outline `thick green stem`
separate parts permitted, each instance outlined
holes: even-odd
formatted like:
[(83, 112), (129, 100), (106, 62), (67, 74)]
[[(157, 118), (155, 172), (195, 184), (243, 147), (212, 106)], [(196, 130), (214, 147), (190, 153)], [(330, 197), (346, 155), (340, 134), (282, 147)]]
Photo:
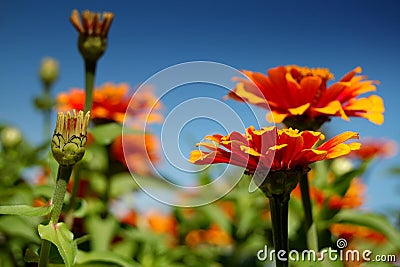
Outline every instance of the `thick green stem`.
[[(276, 266), (279, 267), (288, 267), (288, 199), (282, 194), (277, 195), (273, 194), (269, 199), (271, 214), (272, 223), (273, 241), (275, 250)], [(286, 260), (282, 259), (285, 258)]]
[(302, 201), (305, 217), (305, 223), (306, 229), (308, 232), (308, 230), (311, 226), (313, 222), (312, 212), (312, 208), (309, 190), (309, 186), (307, 174), (305, 174), (301, 177), (300, 182), (300, 186)]
[[(65, 165), (59, 165), (56, 184), (51, 202), (53, 206), (52, 210), (50, 214), (50, 223), (57, 224), (60, 216), (68, 183), (72, 172), (73, 165), (63, 166)], [(39, 261), (38, 267), (46, 267), (47, 265), (51, 246), (51, 242), (47, 240), (42, 240), (42, 243)]]
[[(317, 234), (316, 232), (316, 228), (313, 224), (312, 206), (310, 197), (309, 184), (307, 174), (306, 172), (305, 174), (303, 174), (300, 180), (300, 188), (301, 192), (302, 202), (304, 213), (305, 230), (307, 237), (307, 241), (308, 247), (309, 249), (318, 250), (318, 243), (316, 238)], [(311, 239), (314, 241), (310, 240), (310, 237), (315, 237)]]
[(53, 207), (51, 212), (50, 221), (54, 224), (58, 223), (59, 216), (60, 216), (63, 204), (65, 195), (67, 188), (68, 182), (72, 173), (73, 165), (69, 165), (63, 166), (64, 165), (59, 165), (57, 177), (57, 180), (54, 193), (52, 200)]
[(91, 108), (93, 100), (93, 91), (95, 80), (95, 76), (97, 61), (95, 61), (85, 60), (85, 93), (86, 91), (85, 100), (85, 106), (84, 111), (86, 112), (91, 110)]

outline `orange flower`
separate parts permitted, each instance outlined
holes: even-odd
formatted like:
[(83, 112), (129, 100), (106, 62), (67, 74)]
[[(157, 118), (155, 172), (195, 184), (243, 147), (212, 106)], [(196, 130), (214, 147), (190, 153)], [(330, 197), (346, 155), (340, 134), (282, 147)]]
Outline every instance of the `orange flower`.
[[(352, 180), (348, 189), (344, 196), (341, 196), (336, 194), (328, 195), (326, 191), (315, 187), (310, 185), (310, 198), (315, 201), (315, 204), (320, 207), (327, 201), (328, 208), (332, 210), (349, 209), (358, 207), (362, 205), (364, 200), (363, 195), (365, 191), (365, 184), (361, 180), (356, 178)], [(297, 198), (301, 198), (300, 188), (298, 185), (293, 191), (293, 196)]]
[(355, 239), (364, 239), (374, 241), (378, 243), (382, 243), (386, 241), (386, 237), (383, 234), (364, 226), (355, 225), (349, 224), (342, 224), (336, 223), (331, 225), (330, 230), (332, 233), (334, 235), (341, 238), (345, 238), (347, 241), (351, 241)]
[[(162, 116), (158, 112), (162, 105), (156, 103), (156, 98), (151, 91), (144, 90), (138, 95), (133, 98), (131, 104), (131, 94), (129, 94), (129, 86), (124, 83), (118, 85), (111, 83), (105, 83), (99, 88), (95, 88), (93, 95), (93, 103), (91, 113), (91, 118), (95, 121), (113, 121), (122, 123), (126, 114), (148, 122), (159, 122), (162, 120)], [(84, 110), (85, 92), (81, 89), (71, 89), (69, 93), (62, 93), (57, 97), (58, 109), (62, 111), (74, 109), (79, 110)], [(148, 117), (143, 112), (144, 110), (148, 110), (154, 105), (155, 112)]]
[[(147, 175), (151, 174), (151, 164), (159, 162), (158, 152), (159, 144), (158, 140), (154, 135), (150, 134), (145, 134), (144, 136), (141, 134), (125, 134), (124, 137), (120, 136), (115, 139), (111, 145), (111, 154), (113, 158), (122, 163), (126, 166), (130, 166), (132, 171), (140, 175)], [(124, 148), (122, 142), (122, 138), (124, 138)], [(135, 164), (129, 164), (129, 162), (133, 162)]]
[[(314, 201), (317, 206), (321, 207), (323, 204), (326, 198), (326, 194), (321, 190), (315, 187), (310, 185), (309, 191), (310, 195), (310, 199)], [(293, 191), (293, 196), (298, 199), (302, 198), (301, 197), (301, 194), (300, 185), (297, 185), (295, 189)]]
[(286, 119), (298, 118), (303, 123), (305, 118), (314, 119), (318, 119), (322, 122), (327, 121), (330, 116), (338, 116), (348, 121), (350, 116), (363, 117), (376, 124), (382, 124), (384, 120), (383, 114), (384, 110), (383, 101), (379, 96), (373, 95), (363, 98), (357, 98), (359, 95), (376, 90), (377, 81), (366, 80), (367, 76), (356, 75), (362, 71), (360, 67), (358, 67), (348, 73), (339, 81), (333, 84), (328, 87), (327, 82), (334, 77), (327, 69), (322, 68), (312, 69), (306, 67), (292, 66), (279, 66), (268, 70), (268, 76), (261, 73), (249, 71), (242, 71), (252, 82), (241, 78), (233, 91), (227, 96), (239, 101), (245, 101), (267, 109), (269, 104), (271, 111), (267, 116), (267, 121), (278, 123), (282, 122)]
[(150, 228), (153, 232), (162, 234), (163, 233), (170, 235), (172, 237), (176, 237), (177, 235), (177, 222), (175, 217), (171, 215), (165, 215), (157, 212), (153, 212), (147, 215), (147, 221)]
[(127, 224), (132, 226), (136, 226), (137, 224), (138, 216), (135, 210), (130, 210), (126, 213), (122, 215), (124, 216), (120, 216), (119, 221), (122, 223)]
[(204, 229), (194, 230), (190, 231), (187, 235), (185, 239), (186, 244), (191, 247), (193, 247), (203, 243), (219, 246), (226, 246), (232, 244), (232, 239), (230, 235), (226, 232), (222, 230), (218, 225), (212, 224), (209, 229), (205, 230)]
[(356, 178), (352, 180), (350, 185), (347, 191), (343, 197), (338, 195), (332, 195), (329, 200), (328, 205), (329, 209), (335, 209), (337, 210), (345, 208), (353, 208), (358, 207), (362, 205), (364, 200), (363, 195), (365, 191), (366, 186), (365, 185), (361, 180)]
[(360, 143), (343, 144), (350, 139), (358, 138), (358, 134), (354, 132), (345, 132), (335, 137), (316, 148), (313, 148), (319, 140), (323, 140), (325, 137), (321, 132), (307, 131), (299, 132), (301, 131), (290, 129), (284, 129), (280, 130), (275, 127), (267, 127), (260, 130), (255, 130), (254, 127), (249, 127), (244, 135), (234, 131), (226, 136), (217, 134), (210, 136), (204, 138), (212, 142), (200, 142), (196, 146), (201, 146), (211, 151), (205, 152), (198, 150), (191, 151), (190, 162), (197, 164), (204, 164), (227, 163), (246, 168), (248, 173), (253, 174), (258, 167), (274, 170), (289, 170), (298, 167), (306, 167), (311, 163), (322, 160), (335, 158), (349, 153), (353, 150), (359, 149)]
[(376, 157), (388, 158), (394, 156), (397, 152), (397, 147), (396, 142), (389, 140), (382, 140), (372, 139), (368, 140), (366, 139), (361, 142), (362, 143), (362, 147), (357, 151), (352, 152), (349, 156), (360, 158), (358, 159), (364, 160), (368, 160), (372, 159)]
[(236, 210), (235, 205), (233, 201), (221, 201), (217, 202), (217, 204), (228, 217), (230, 220), (234, 220), (236, 212)]
[(32, 203), (33, 207), (40, 207), (49, 206), (50, 204), (50, 202), (46, 202), (43, 198), (40, 197), (36, 197), (35, 199), (34, 197), (33, 204)]

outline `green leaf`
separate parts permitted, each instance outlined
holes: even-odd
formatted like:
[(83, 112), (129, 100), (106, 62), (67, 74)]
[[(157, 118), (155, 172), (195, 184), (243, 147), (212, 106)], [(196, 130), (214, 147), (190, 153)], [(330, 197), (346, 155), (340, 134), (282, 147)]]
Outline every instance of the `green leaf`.
[(207, 205), (200, 208), (210, 219), (213, 223), (214, 222), (220, 226), (221, 228), (229, 233), (232, 231), (230, 222), (228, 217), (218, 206), (214, 205)]
[(104, 124), (99, 126), (93, 127), (95, 128), (90, 129), (90, 133), (92, 134), (98, 144), (102, 145), (107, 145), (111, 144), (114, 139), (122, 134), (122, 125), (117, 123), (107, 123), (109, 124)]
[(83, 163), (87, 169), (91, 171), (92, 172), (104, 172), (109, 168), (108, 163), (109, 165), (108, 158), (108, 152), (105, 146), (96, 144), (94, 144), (88, 147), (87, 147), (86, 151), (81, 163)]
[(0, 206), (0, 214), (18, 215), (23, 216), (43, 216), (49, 214), (52, 208), (52, 206), (37, 207), (34, 207), (26, 205), (11, 205), (7, 206)]
[(110, 193), (111, 197), (118, 197), (123, 195), (133, 190), (138, 188), (137, 184), (135, 183), (131, 174), (127, 172), (122, 172), (124, 173), (119, 173), (111, 177), (111, 191)]
[(37, 218), (24, 218), (19, 216), (9, 215), (0, 216), (0, 232), (6, 233), (7, 235), (15, 237), (21, 237), (26, 240), (35, 243), (40, 242), (40, 240), (36, 230), (36, 226), (39, 221), (35, 222)]
[(69, 267), (73, 266), (77, 252), (77, 247), (76, 243), (73, 239), (73, 233), (69, 231), (66, 225), (62, 222), (55, 225), (51, 222), (47, 225), (39, 225), (38, 228), (39, 234), (42, 239), (45, 239), (53, 243), (57, 248), (66, 266)]
[(364, 174), (366, 170), (369, 165), (368, 162), (363, 162), (360, 166), (355, 169), (349, 171), (335, 178), (335, 181), (332, 186), (334, 188), (335, 192), (342, 196), (344, 196), (348, 189), (352, 181), (355, 177), (360, 177)]
[(39, 255), (30, 249), (28, 248), (25, 253), (24, 260), (29, 263), (34, 263), (39, 261)]
[(367, 213), (359, 212), (352, 210), (342, 210), (332, 219), (336, 222), (342, 223), (346, 223), (358, 225), (365, 226), (372, 229), (377, 231), (385, 235), (388, 239), (390, 241), (400, 250), (400, 234), (397, 229), (392, 226), (385, 216), (373, 213)]
[(50, 150), (48, 157), (48, 162), (52, 179), (55, 183), (57, 179), (57, 177), (58, 169), (59, 165), (58, 163), (53, 156), (52, 152)]
[(312, 184), (317, 187), (320, 188), (325, 187), (327, 183), (327, 179), (326, 178), (329, 172), (329, 170), (328, 163), (325, 161), (318, 161), (320, 162), (313, 163), (311, 166), (315, 173), (314, 179), (312, 180)]
[(105, 262), (109, 263), (116, 264), (122, 267), (139, 267), (142, 265), (140, 265), (136, 262), (130, 259), (120, 255), (114, 253), (109, 251), (100, 251), (88, 252), (78, 251), (77, 260), (77, 264), (83, 264), (93, 262)]
[(103, 219), (97, 215), (93, 215), (88, 217), (86, 221), (86, 225), (90, 238), (92, 250), (107, 251), (109, 248), (110, 243), (114, 235), (118, 223), (114, 217), (110, 216)]
[(315, 223), (313, 223), (309, 229), (307, 233), (307, 245), (309, 249), (316, 251), (318, 251), (318, 240), (317, 231)]

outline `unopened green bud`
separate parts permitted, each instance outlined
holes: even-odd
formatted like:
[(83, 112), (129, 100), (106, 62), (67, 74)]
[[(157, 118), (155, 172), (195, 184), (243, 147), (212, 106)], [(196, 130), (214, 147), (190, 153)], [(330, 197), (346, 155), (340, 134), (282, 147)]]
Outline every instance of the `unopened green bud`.
[(1, 132), (1, 142), (3, 146), (4, 147), (11, 148), (16, 146), (21, 143), (22, 139), (22, 135), (19, 129), (18, 129), (14, 127), (5, 127)]
[(84, 155), (87, 138), (87, 130), (90, 117), (90, 112), (87, 112), (85, 115), (82, 110), (77, 113), (74, 109), (71, 115), (70, 111), (66, 113), (59, 112), (57, 117), (56, 128), (53, 135), (51, 147), (52, 149), (53, 155), (57, 162), (61, 165), (73, 165), (80, 161)]
[(54, 59), (49, 57), (45, 57), (42, 61), (39, 73), (40, 77), (40, 78), (45, 85), (49, 86), (53, 84), (57, 79), (59, 74), (59, 66), (58, 62)]
[(95, 13), (88, 10), (82, 12), (81, 16), (82, 20), (80, 19), (78, 10), (73, 10), (70, 20), (74, 27), (78, 30), (79, 34), (78, 45), (79, 50), (85, 60), (96, 62), (104, 53), (107, 47), (107, 38), (108, 32), (114, 17), (113, 13), (108, 12), (104, 12), (101, 19), (100, 13)]
[(40, 110), (48, 110), (52, 108), (54, 106), (55, 102), (53, 98), (46, 94), (42, 94), (41, 96), (35, 97), (34, 102), (36, 108)]

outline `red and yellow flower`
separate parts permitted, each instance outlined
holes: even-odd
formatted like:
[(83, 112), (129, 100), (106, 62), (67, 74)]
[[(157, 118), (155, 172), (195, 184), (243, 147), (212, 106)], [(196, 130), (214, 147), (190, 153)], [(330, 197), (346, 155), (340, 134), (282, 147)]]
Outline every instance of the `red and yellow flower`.
[(290, 128), (280, 130), (275, 127), (267, 127), (260, 130), (255, 130), (254, 127), (248, 127), (245, 134), (233, 132), (225, 136), (217, 134), (210, 136), (206, 136), (205, 139), (212, 142), (201, 142), (196, 145), (206, 148), (210, 152), (206, 152), (199, 150), (195, 150), (191, 152), (189, 160), (193, 163), (198, 164), (204, 164), (227, 163), (246, 168), (248, 173), (254, 173), (257, 168), (263, 168), (270, 169), (274, 171), (281, 170), (289, 170), (298, 167), (306, 167), (311, 163), (322, 160), (335, 158), (344, 155), (348, 154), (353, 150), (359, 149), (360, 143), (355, 143), (345, 144), (344, 142), (350, 139), (358, 139), (358, 134), (354, 132), (346, 132), (339, 135), (319, 146), (314, 148), (317, 142), (325, 138), (321, 132), (305, 131), (301, 132)]
[[(95, 122), (104, 121), (109, 122), (113, 121), (121, 123), (124, 121), (125, 114), (147, 122), (147, 123), (156, 122), (160, 122), (162, 119), (162, 115), (158, 113), (161, 107), (160, 103), (156, 101), (156, 98), (150, 90), (142, 90), (140, 94), (131, 99), (132, 96), (129, 92), (129, 86), (125, 83), (118, 84), (106, 83), (100, 87), (94, 89), (93, 96), (93, 102), (91, 112), (91, 117)], [(85, 92), (83, 89), (78, 89), (74, 88), (68, 93), (62, 93), (57, 96), (57, 106), (60, 111), (75, 109), (76, 110), (84, 110)], [(154, 111), (148, 116), (147, 111), (152, 109)]]
[(380, 158), (389, 158), (393, 156), (397, 153), (397, 143), (391, 140), (377, 139), (366, 139), (361, 142), (362, 143), (362, 147), (358, 150), (351, 153), (350, 156), (360, 158), (358, 159), (365, 160), (369, 160), (377, 157)]
[(377, 243), (382, 243), (386, 241), (386, 236), (381, 233), (374, 230), (365, 226), (356, 225), (350, 224), (344, 224), (336, 223), (331, 225), (330, 230), (332, 234), (340, 238), (344, 238), (348, 241), (351, 241), (355, 239), (362, 239), (376, 242)]
[(236, 100), (243, 101), (271, 110), (267, 117), (267, 121), (278, 123), (282, 122), (286, 119), (295, 118), (305, 118), (314, 119), (319, 118), (322, 122), (327, 120), (332, 116), (337, 116), (348, 121), (350, 117), (363, 117), (376, 124), (382, 124), (384, 120), (383, 114), (384, 110), (383, 100), (379, 96), (373, 95), (362, 98), (357, 98), (359, 95), (376, 90), (377, 81), (366, 80), (366, 76), (356, 75), (363, 70), (358, 67), (348, 73), (338, 81), (329, 86), (326, 83), (334, 77), (328, 69), (320, 68), (315, 69), (311, 68), (295, 66), (280, 66), (269, 69), (267, 76), (261, 73), (244, 70), (243, 72), (251, 81), (244, 79), (240, 79), (234, 90), (227, 96)]

